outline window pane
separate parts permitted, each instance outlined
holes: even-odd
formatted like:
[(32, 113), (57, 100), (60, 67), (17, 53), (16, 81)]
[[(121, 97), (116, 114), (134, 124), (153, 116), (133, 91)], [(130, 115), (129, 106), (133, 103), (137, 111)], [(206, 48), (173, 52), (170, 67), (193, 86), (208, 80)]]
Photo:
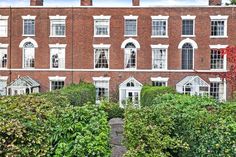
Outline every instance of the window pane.
[(224, 67), (224, 58), (221, 54), (220, 50), (213, 49), (215, 50), (211, 50), (211, 69), (223, 69)]
[(51, 57), (51, 68), (65, 68), (65, 48), (52, 48), (50, 49)]
[(223, 20), (218, 20), (220, 21), (213, 20), (215, 21), (211, 21), (211, 35), (214, 36), (223, 36), (225, 35), (224, 31), (225, 33), (224, 29), (225, 31), (225, 21)]
[(106, 99), (108, 99), (109, 95), (109, 81), (95, 81), (96, 93), (96, 100), (98, 101)]
[(153, 69), (165, 69), (167, 68), (166, 61), (167, 54), (166, 53), (166, 49), (154, 49), (152, 50), (153, 52)]
[(65, 20), (52, 20), (51, 22), (52, 24), (51, 25), (52, 29), (51, 27), (52, 31), (51, 32), (52, 34), (50, 35), (55, 36), (65, 36), (65, 26), (66, 28), (65, 24)]
[(27, 19), (25, 20), (24, 21), (24, 35), (34, 35), (35, 33), (35, 20)]
[(193, 27), (194, 21), (192, 20), (183, 20), (182, 23), (182, 35), (194, 35), (193, 32), (194, 34), (193, 29), (194, 25)]
[(0, 68), (6, 68), (7, 66), (7, 49), (5, 48), (0, 48)]
[(136, 31), (137, 27), (137, 20), (133, 19), (128, 19), (130, 20), (125, 20), (125, 35), (137, 35), (137, 29)]
[(159, 81), (153, 81), (152, 84), (154, 86), (167, 86), (167, 82)]
[(95, 20), (95, 35), (102, 35), (100, 36), (105, 35), (109, 35), (108, 31), (109, 33), (109, 20)]
[(3, 37), (7, 36), (8, 26), (7, 24), (8, 20), (1, 20), (0, 18), (0, 36), (4, 36)]
[(56, 90), (60, 89), (64, 87), (64, 81), (51, 81), (51, 90)]
[(132, 48), (126, 48), (125, 51), (125, 68), (136, 68), (136, 50)]
[(185, 70), (189, 69), (193, 69), (193, 48), (190, 44), (186, 43), (188, 44), (184, 44), (182, 48), (182, 69), (187, 69)]
[(166, 20), (153, 20), (152, 23), (152, 35), (155, 36), (165, 36), (167, 35), (166, 31), (167, 32), (166, 28), (167, 29), (166, 23), (167, 24)]
[(95, 68), (108, 68), (109, 59), (108, 54), (108, 49), (95, 49), (95, 57), (94, 55), (95, 59)]
[(34, 68), (35, 66), (35, 50), (34, 46), (31, 42), (27, 42), (26, 44), (25, 42), (24, 49), (24, 68)]

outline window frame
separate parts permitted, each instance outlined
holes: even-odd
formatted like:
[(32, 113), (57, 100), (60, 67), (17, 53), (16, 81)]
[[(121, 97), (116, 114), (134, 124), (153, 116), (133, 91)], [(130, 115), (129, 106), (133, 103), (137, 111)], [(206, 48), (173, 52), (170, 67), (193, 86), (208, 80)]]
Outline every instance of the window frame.
[[(22, 16), (23, 21), (22, 19), (23, 23), (22, 21), (23, 27), (23, 29), (22, 36), (26, 36), (27, 38), (27, 36), (31, 37), (36, 36), (36, 19), (35, 21), (36, 17), (37, 16), (26, 15), (28, 16)], [(33, 20), (34, 22), (34, 27), (33, 25), (34, 29), (34, 34), (25, 34), (25, 26), (24, 28), (25, 24), (25, 20)]]
[[(62, 44), (56, 43), (58, 44), (49, 44), (50, 52), (50, 69), (56, 69), (54, 70), (58, 69), (56, 70), (66, 69), (66, 48), (67, 44)], [(52, 54), (51, 50), (54, 49), (61, 49), (59, 48), (64, 49), (64, 57), (63, 55), (64, 59), (64, 65), (60, 66), (57, 68), (53, 68), (52, 63)]]
[[(216, 16), (210, 16), (211, 21), (210, 22), (210, 38), (228, 38), (228, 17), (230, 16), (226, 16), (218, 15)], [(215, 21), (224, 21), (224, 35), (212, 35), (212, 22)]]
[[(210, 52), (210, 70), (212, 71), (216, 71), (227, 70), (227, 55), (225, 54), (223, 58), (223, 68), (221, 69), (217, 68), (219, 69), (215, 69), (211, 68), (211, 51)], [(210, 49), (211, 50), (217, 50), (223, 49), (229, 46), (227, 45), (223, 45), (217, 44), (219, 45), (209, 45)]]
[[(94, 22), (94, 37), (110, 37), (110, 20), (111, 16), (106, 16), (100, 15), (102, 16), (93, 16)], [(107, 35), (97, 35), (96, 32), (97, 32), (96, 28), (97, 24), (96, 26), (96, 21), (103, 21), (101, 20), (108, 21), (108, 31), (107, 29), (108, 33)]]
[[(138, 36), (138, 16), (135, 16), (132, 15), (128, 16), (124, 16), (124, 36), (127, 37), (134, 37)], [(131, 34), (126, 34), (126, 29), (127, 31), (126, 26), (126, 21), (128, 20), (136, 20), (136, 34), (130, 35)]]
[[(109, 70), (110, 68), (110, 46), (112, 45), (108, 44), (95, 44), (93, 45), (94, 51), (94, 63), (93, 61), (94, 65), (94, 69), (97, 70)], [(96, 60), (95, 55), (96, 57), (96, 50), (99, 49), (107, 49), (108, 50), (107, 54), (108, 52), (107, 64), (108, 62), (108, 68), (96, 68)]]
[[(55, 37), (60, 38), (65, 38), (66, 36), (67, 28), (66, 30), (67, 26), (66, 28), (67, 20), (66, 22), (67, 16), (61, 16), (57, 15), (55, 16), (49, 16), (50, 20), (50, 36), (48, 37), (52, 37), (55, 38), (53, 37), (57, 38)], [(54, 21), (59, 20), (63, 21), (64, 26), (65, 24), (64, 35), (59, 35), (53, 34), (53, 29), (52, 24), (53, 26), (53, 21), (56, 22)]]
[(52, 88), (52, 81), (56, 82), (56, 81), (60, 82), (58, 81), (62, 82), (63, 80), (64, 84), (64, 88), (66, 84), (66, 80), (65, 82), (66, 78), (67, 77), (54, 76), (52, 77), (48, 77), (49, 81), (49, 91), (53, 91)]
[[(162, 71), (168, 70), (168, 51), (169, 45), (165, 45), (160, 44), (156, 45), (151, 45), (152, 53), (152, 70), (164, 70)], [(154, 68), (153, 64), (154, 66), (154, 51), (153, 50), (155, 49), (165, 49), (166, 55), (165, 62), (165, 66), (166, 64), (165, 68), (162, 69), (158, 68)]]
[(35, 68), (36, 54), (35, 56), (36, 52), (36, 47), (34, 43), (30, 41), (26, 42), (25, 41), (24, 46), (26, 43), (30, 43), (35, 47), (32, 48), (33, 50), (34, 51), (30, 53), (33, 53), (34, 59), (34, 67), (26, 67), (25, 65), (25, 60), (26, 62), (25, 58), (26, 60), (25, 55), (26, 57), (25, 52), (25, 46), (22, 47), (22, 52), (23, 50), (22, 57), (22, 68), (25, 69), (35, 69)]
[(96, 82), (106, 82), (108, 84), (107, 88), (108, 86), (107, 95), (107, 99), (109, 102), (110, 94), (110, 79), (112, 78), (108, 77), (93, 77), (93, 82), (96, 89), (96, 104), (99, 104), (101, 100), (98, 100), (97, 95), (97, 91)]
[[(226, 101), (227, 97), (227, 86), (225, 78), (223, 81), (221, 78), (217, 77), (218, 78), (209, 78), (210, 84), (210, 97), (211, 95), (211, 84), (214, 83), (219, 83), (219, 93), (218, 92), (219, 95), (219, 99), (216, 100), (221, 101)], [(220, 94), (220, 90), (221, 88), (223, 90), (222, 93), (221, 92)], [(222, 96), (221, 98), (220, 95), (221, 94), (222, 94)], [(221, 86), (223, 87), (220, 87)]]
[[(168, 22), (169, 16), (165, 16), (159, 15), (157, 16), (151, 16), (152, 22), (152, 26), (151, 24), (152, 29), (150, 30), (152, 30), (151, 34), (151, 38), (169, 38), (168, 33)], [(153, 35), (153, 22), (156, 21), (165, 21), (166, 23), (166, 29), (165, 32), (166, 30), (166, 35)]]
[(7, 58), (6, 67), (0, 67), (0, 71), (2, 69), (7, 69), (8, 67), (8, 48), (9, 44), (4, 44), (0, 43), (0, 49), (5, 49), (6, 51)]
[(8, 22), (9, 16), (4, 16), (0, 15), (0, 20), (5, 21), (6, 25), (4, 26), (6, 26), (6, 30), (5, 34), (0, 34), (0, 37), (8, 37), (8, 30), (9, 32), (8, 26)]
[(165, 82), (165, 87), (169, 86), (168, 85), (169, 77), (151, 77), (152, 84), (153, 86), (153, 82)]
[[(186, 16), (181, 16), (182, 20), (182, 27), (181, 31), (182, 29), (181, 36), (182, 37), (196, 37), (195, 32), (196, 27), (195, 29), (196, 26), (196, 21), (195, 23), (196, 19), (196, 16), (192, 16), (188, 15)], [(183, 32), (183, 21), (185, 20), (192, 20), (193, 22), (193, 34), (191, 35), (184, 35)]]

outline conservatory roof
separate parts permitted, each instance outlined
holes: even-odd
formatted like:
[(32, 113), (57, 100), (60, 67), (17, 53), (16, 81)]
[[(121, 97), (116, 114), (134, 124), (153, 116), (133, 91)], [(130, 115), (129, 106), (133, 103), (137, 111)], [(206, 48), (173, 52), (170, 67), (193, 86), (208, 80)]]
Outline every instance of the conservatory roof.
[(193, 85), (206, 86), (208, 87), (210, 85), (208, 83), (198, 76), (188, 76), (186, 77), (178, 83), (177, 84), (176, 86), (184, 86), (189, 84)]
[(8, 87), (11, 86), (20, 86), (23, 87), (21, 86), (32, 87), (38, 87), (41, 85), (36, 81), (32, 79), (32, 78), (28, 76), (23, 76), (25, 77), (20, 77), (15, 80), (14, 81), (10, 83)]

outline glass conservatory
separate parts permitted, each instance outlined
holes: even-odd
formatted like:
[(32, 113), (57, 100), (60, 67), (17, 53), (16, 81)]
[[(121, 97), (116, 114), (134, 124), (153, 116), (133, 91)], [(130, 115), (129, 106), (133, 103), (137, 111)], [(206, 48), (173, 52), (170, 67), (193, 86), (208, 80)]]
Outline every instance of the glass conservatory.
[(210, 85), (201, 78), (198, 76), (188, 76), (183, 79), (183, 80), (176, 84), (176, 88), (177, 92), (185, 94), (201, 96), (208, 96), (210, 92)]

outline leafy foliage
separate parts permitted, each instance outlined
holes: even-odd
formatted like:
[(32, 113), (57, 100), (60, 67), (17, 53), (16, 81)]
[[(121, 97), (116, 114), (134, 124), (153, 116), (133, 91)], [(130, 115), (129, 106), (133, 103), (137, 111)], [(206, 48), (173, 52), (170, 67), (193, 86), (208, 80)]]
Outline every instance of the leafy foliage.
[(103, 101), (105, 102), (101, 102), (101, 106), (103, 107), (104, 111), (108, 113), (108, 120), (112, 119), (113, 118), (122, 118), (123, 120), (124, 116), (124, 109), (119, 106), (119, 104), (110, 102)]
[(169, 87), (160, 87), (147, 85), (143, 87), (141, 93), (141, 105), (144, 106), (149, 106), (153, 104), (153, 101), (157, 95), (161, 95), (167, 93), (175, 93), (175, 90), (173, 88)]
[[(76, 104), (71, 105), (72, 99), (67, 94), (63, 93), (62, 95), (60, 90), (44, 94), (29, 95), (25, 96), (5, 97), (0, 97), (0, 156), (59, 156), (94, 156), (98, 157), (100, 156), (105, 157), (110, 155), (109, 140), (109, 128), (107, 120), (107, 113), (99, 106), (91, 104), (86, 104), (82, 105)], [(71, 88), (69, 91), (73, 93)], [(77, 89), (75, 89), (76, 93)]]

